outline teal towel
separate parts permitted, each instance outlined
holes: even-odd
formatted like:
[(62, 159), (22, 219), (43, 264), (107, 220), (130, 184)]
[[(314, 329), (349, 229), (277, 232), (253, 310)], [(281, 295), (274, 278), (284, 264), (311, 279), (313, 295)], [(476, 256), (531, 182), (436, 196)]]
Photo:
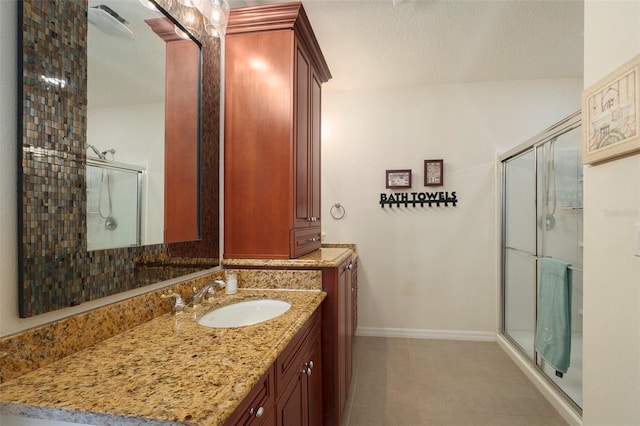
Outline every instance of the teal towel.
[(572, 281), (570, 264), (544, 256), (540, 262), (540, 275), (538, 293), (537, 318), (535, 346), (536, 351), (560, 373), (566, 373), (570, 364), (571, 340), (571, 293)]

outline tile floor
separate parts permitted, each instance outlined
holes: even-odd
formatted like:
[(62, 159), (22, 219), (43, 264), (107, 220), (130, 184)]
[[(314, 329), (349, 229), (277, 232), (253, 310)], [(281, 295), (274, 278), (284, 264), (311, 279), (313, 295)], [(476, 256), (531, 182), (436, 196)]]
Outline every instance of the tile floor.
[(345, 426), (406, 426), (429, 425), (465, 426), (556, 426), (568, 425), (495, 342), (477, 342), (396, 338), (356, 337), (354, 344), (352, 384), (343, 422)]

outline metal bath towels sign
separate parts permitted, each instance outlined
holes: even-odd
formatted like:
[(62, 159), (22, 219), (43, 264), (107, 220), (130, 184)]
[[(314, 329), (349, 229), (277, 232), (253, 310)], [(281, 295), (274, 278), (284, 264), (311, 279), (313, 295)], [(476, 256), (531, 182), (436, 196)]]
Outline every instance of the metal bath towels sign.
[(454, 207), (457, 205), (458, 199), (455, 191), (453, 192), (404, 192), (389, 194), (381, 193), (379, 203), (383, 209), (387, 205), (392, 208), (393, 206), (400, 207), (403, 205), (408, 208), (410, 204), (413, 207), (429, 205), (427, 207), (447, 207), (450, 205)]

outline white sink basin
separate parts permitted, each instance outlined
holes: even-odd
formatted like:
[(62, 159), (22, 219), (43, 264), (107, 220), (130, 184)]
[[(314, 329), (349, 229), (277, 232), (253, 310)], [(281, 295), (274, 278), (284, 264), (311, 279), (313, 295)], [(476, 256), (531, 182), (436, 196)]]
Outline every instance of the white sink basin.
[(202, 316), (198, 321), (199, 325), (218, 328), (239, 327), (257, 324), (279, 316), (289, 310), (291, 303), (286, 301), (269, 299), (260, 299), (240, 302), (218, 308)]

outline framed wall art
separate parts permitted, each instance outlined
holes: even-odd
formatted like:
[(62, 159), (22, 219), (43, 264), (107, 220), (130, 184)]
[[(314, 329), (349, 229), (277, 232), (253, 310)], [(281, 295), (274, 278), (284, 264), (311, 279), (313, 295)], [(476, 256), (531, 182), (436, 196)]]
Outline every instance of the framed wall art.
[(424, 186), (443, 186), (443, 162), (442, 158), (437, 160), (424, 160)]
[(640, 151), (640, 55), (638, 55), (584, 91), (582, 97), (582, 123), (583, 145), (582, 159), (584, 164), (592, 164), (610, 160)]
[(386, 188), (391, 189), (411, 188), (411, 169), (404, 169), (402, 170), (386, 170)]

